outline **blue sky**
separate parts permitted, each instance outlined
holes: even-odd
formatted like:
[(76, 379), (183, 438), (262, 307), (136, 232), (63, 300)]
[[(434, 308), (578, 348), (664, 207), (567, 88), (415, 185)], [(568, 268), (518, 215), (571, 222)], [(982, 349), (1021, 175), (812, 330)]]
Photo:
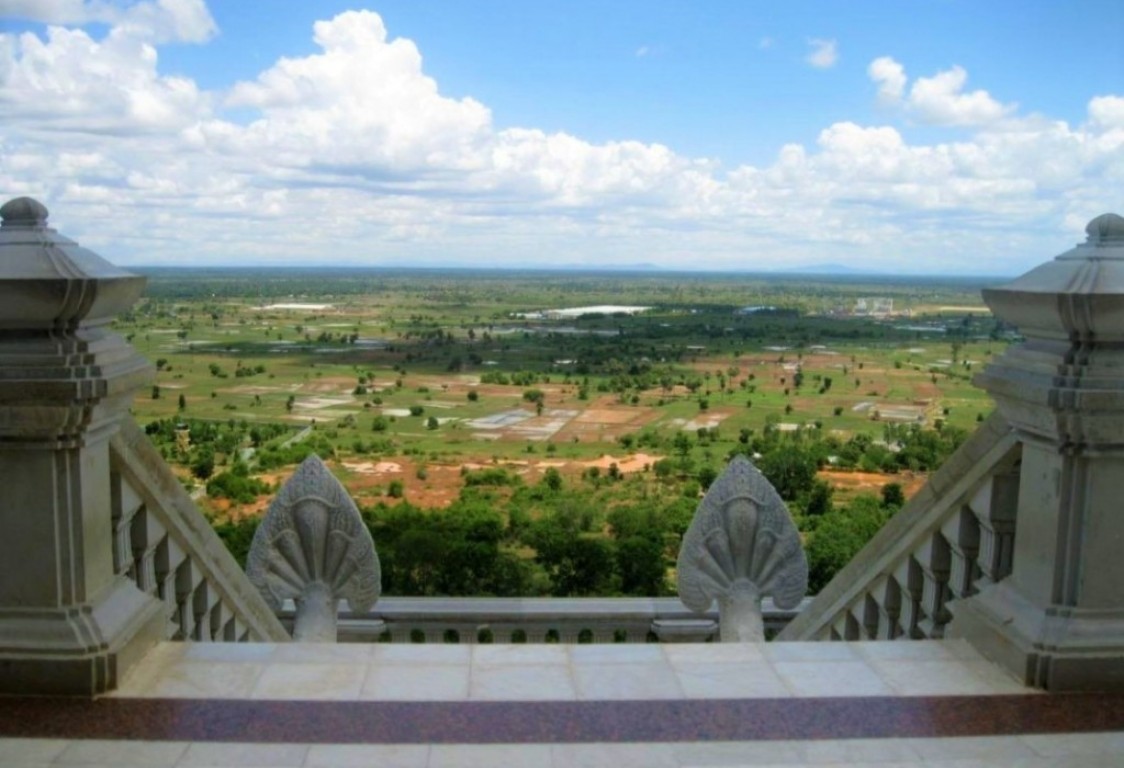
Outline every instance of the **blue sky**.
[(780, 269), (830, 262), (878, 271), (1016, 274), (1081, 240), (1084, 222), (1105, 210), (1124, 210), (1124, 2), (630, 2), (299, 2), (0, 0), (0, 193), (40, 196), (64, 231), (119, 263), (472, 264), (531, 266), (640, 263), (695, 269)]

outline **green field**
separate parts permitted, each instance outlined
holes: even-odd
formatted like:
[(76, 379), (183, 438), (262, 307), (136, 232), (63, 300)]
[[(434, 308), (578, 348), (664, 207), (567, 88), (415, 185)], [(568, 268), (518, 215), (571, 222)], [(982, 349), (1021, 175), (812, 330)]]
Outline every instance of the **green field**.
[[(218, 524), (254, 517), (303, 453), (313, 450), (326, 459), (362, 507), (375, 516), (392, 508), (446, 510), (467, 502), (464, 472), (501, 468), (525, 489), (557, 473), (583, 521), (574, 536), (610, 540), (617, 531), (609, 518), (614, 508), (651, 506), (694, 499), (734, 451), (746, 452), (768, 467), (773, 454), (810, 455), (841, 509), (857, 492), (843, 472), (862, 468), (912, 489), (991, 409), (990, 400), (969, 380), (1009, 339), (978, 301), (978, 286), (953, 282), (689, 275), (449, 272), (175, 271), (152, 271), (147, 296), (115, 327), (157, 365), (156, 384), (134, 402), (133, 412)], [(542, 550), (513, 532), (512, 503), (534, 523), (560, 514), (505, 487), (490, 503), (505, 529), (496, 546), (530, 562)], [(636, 315), (607, 310), (557, 318), (544, 311), (599, 305), (649, 307)], [(806, 482), (787, 499), (799, 520), (816, 503)], [(893, 314), (876, 317), (858, 314), (868, 297), (893, 300)], [(801, 522), (811, 535), (816, 520)]]

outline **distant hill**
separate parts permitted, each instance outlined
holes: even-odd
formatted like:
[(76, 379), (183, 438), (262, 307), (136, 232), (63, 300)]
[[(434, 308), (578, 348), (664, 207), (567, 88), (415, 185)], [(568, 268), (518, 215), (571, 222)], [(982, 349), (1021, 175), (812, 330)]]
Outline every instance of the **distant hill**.
[(845, 265), (829, 263), (811, 265), (800, 267), (796, 267), (780, 270), (787, 273), (802, 274), (837, 275), (848, 275), (871, 274), (868, 270), (857, 269)]
[(644, 262), (642, 263), (624, 263), (588, 264), (576, 263), (553, 265), (548, 265), (542, 268), (550, 270), (583, 271), (620, 271), (624, 272), (647, 271), (664, 271), (666, 267), (651, 263)]

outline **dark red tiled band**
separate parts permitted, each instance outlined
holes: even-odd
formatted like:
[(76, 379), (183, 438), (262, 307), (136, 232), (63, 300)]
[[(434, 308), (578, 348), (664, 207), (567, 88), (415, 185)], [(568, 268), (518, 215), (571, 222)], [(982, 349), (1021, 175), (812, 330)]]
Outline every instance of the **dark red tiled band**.
[(557, 743), (937, 737), (1124, 730), (1124, 695), (1100, 694), (1049, 695), (634, 701), (552, 702), (368, 702), (276, 701), (107, 698), (93, 701), (45, 698), (0, 698), (0, 737), (315, 743)]

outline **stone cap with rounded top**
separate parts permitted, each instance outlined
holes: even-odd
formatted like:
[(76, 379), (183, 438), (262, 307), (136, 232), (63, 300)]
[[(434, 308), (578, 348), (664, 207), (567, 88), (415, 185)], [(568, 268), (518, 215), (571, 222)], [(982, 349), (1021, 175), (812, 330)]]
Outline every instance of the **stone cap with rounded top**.
[(1032, 337), (1078, 340), (1124, 341), (1124, 217), (1107, 212), (1091, 220), (1086, 228), (1087, 240), (1007, 284), (982, 291), (984, 300), (997, 316), (1016, 325), (1025, 336)]
[(0, 206), (0, 329), (40, 329), (72, 327), (81, 324), (102, 324), (130, 308), (143, 292), (146, 279), (119, 268), (47, 226), (48, 210), (41, 202), (29, 197), (18, 197)]

